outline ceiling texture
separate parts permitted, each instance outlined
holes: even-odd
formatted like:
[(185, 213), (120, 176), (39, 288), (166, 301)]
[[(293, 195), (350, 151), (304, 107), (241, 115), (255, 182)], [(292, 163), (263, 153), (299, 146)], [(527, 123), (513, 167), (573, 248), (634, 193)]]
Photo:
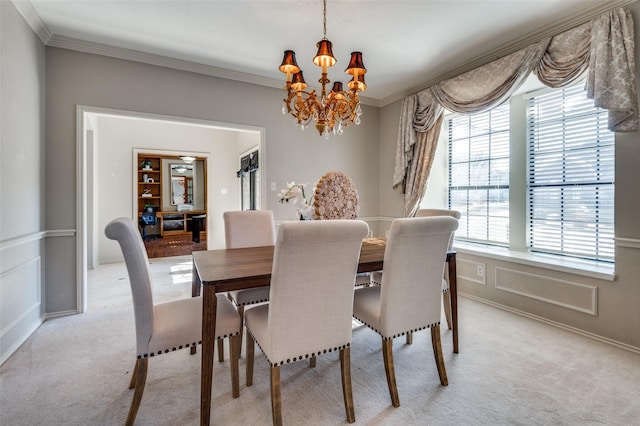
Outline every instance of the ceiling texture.
[[(279, 88), (284, 86), (284, 75), (278, 71), (284, 50), (293, 49), (310, 88), (319, 87), (320, 69), (312, 63), (316, 44), (323, 36), (323, 0), (13, 0), (15, 5), (46, 45), (128, 59)], [(329, 80), (347, 82), (349, 77), (344, 73), (352, 51), (361, 51), (368, 71), (366, 76), (367, 89), (360, 98), (368, 105), (382, 106), (523, 47), (542, 38), (576, 26), (614, 7), (629, 4), (636, 0), (431, 0), (327, 0), (327, 38), (332, 41), (334, 54), (339, 61), (329, 72)]]

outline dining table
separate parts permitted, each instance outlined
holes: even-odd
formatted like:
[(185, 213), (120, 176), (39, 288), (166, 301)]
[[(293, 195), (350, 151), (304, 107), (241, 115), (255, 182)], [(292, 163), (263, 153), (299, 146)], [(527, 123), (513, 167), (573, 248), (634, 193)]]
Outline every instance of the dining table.
[[(272, 270), (274, 246), (213, 250), (193, 252), (192, 295), (198, 296), (202, 287), (202, 339), (200, 425), (206, 425), (210, 423), (215, 337), (217, 298), (217, 293), (269, 285)], [(370, 272), (383, 270), (383, 263), (386, 244), (386, 238), (364, 238), (361, 249), (357, 272)], [(451, 302), (453, 345), (453, 352), (458, 353), (457, 285), (456, 278), (456, 251), (448, 251), (446, 259), (448, 267)]]

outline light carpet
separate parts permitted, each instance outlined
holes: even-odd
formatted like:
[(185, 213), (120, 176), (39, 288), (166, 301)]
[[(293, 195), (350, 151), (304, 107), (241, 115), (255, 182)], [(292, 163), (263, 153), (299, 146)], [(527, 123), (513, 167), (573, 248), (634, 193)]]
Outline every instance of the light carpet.
[[(354, 322), (351, 358), (356, 424), (391, 425), (640, 425), (640, 356), (636, 354), (471, 300), (460, 296), (460, 354), (452, 354), (451, 332), (442, 326), (443, 351), (450, 386), (442, 387), (439, 382), (428, 330), (416, 333), (413, 345), (406, 345), (403, 338), (394, 340), (394, 356), (401, 407), (391, 407), (385, 376), (379, 335)], [(89, 309), (87, 313), (46, 321), (0, 369), (0, 425), (123, 425), (133, 392), (127, 388), (135, 360), (135, 332), (127, 275), (123, 264), (102, 265), (89, 273)], [(200, 353), (192, 356), (186, 349), (150, 359), (147, 383), (136, 423), (140, 425), (195, 425), (199, 423)], [(283, 423), (290, 425), (346, 425), (337, 352), (318, 357), (317, 368), (311, 369), (305, 361), (282, 367)], [(253, 386), (245, 387), (244, 358), (240, 364), (240, 399), (231, 398), (228, 362), (215, 361), (211, 424), (244, 425), (267, 425), (271, 423), (268, 362), (257, 353)], [(191, 263), (188, 257), (152, 259), (155, 302), (190, 296)]]

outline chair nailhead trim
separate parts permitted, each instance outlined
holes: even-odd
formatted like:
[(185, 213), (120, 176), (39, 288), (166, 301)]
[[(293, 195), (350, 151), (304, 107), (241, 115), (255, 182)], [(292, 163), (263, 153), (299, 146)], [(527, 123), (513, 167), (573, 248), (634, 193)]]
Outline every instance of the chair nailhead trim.
[(421, 327), (409, 330), (392, 336), (385, 336), (378, 330), (366, 322), (356, 316), (353, 317), (380, 335), (385, 340), (391, 340), (397, 337), (403, 336), (407, 334), (423, 330), (427, 328), (435, 327), (440, 325), (440, 322), (435, 323), (431, 324)]
[[(138, 360), (139, 359), (151, 357), (165, 353), (167, 353), (181, 349), (184, 349), (196, 346), (202, 344), (201, 340), (197, 342), (189, 343), (184, 345), (180, 345), (178, 348), (174, 347), (170, 349), (164, 349), (157, 352), (146, 354), (141, 355), (137, 355)], [(216, 340), (225, 339), (223, 338), (228, 338), (239, 335), (239, 332), (236, 332), (232, 334), (226, 334), (217, 338)]]
[[(338, 347), (321, 350), (317, 352), (314, 352), (310, 354), (300, 355), (292, 359), (288, 359), (285, 361), (273, 362), (267, 358), (267, 359), (272, 367), (279, 366), (311, 357), (315, 357), (323, 353), (342, 350), (347, 348), (351, 346), (350, 342)], [(253, 337), (253, 336), (248, 329), (248, 334), (253, 338), (255, 342), (264, 354), (264, 351), (258, 342)]]
[(259, 303), (268, 302), (269, 302), (269, 298), (264, 299), (258, 300), (246, 302), (241, 304), (237, 304), (234, 300), (234, 303), (236, 303), (236, 306), (245, 306)]
[(254, 300), (240, 304), (238, 304), (232, 297), (231, 301), (232, 301), (234, 305), (239, 306), (255, 305), (257, 303), (261, 303), (268, 302), (269, 300), (268, 296), (266, 299)]

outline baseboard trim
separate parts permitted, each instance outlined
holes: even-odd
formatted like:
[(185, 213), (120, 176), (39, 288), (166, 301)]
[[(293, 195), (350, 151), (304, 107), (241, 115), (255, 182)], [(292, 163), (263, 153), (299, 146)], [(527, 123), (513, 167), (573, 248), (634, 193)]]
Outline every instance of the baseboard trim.
[(458, 295), (493, 307), (535, 320), (573, 333), (629, 351), (633, 353), (640, 354), (640, 348), (592, 333), (558, 322), (533, 314), (504, 305), (463, 292), (458, 292)]
[(2, 366), (33, 334), (42, 324), (45, 321), (41, 318), (39, 322), (34, 322), (21, 337), (20, 339), (16, 341), (13, 345), (2, 352), (0, 360), (0, 366)]
[(80, 312), (76, 310), (70, 310), (66, 311), (62, 311), (50, 313), (45, 314), (45, 320), (47, 320), (73, 315), (79, 314)]

